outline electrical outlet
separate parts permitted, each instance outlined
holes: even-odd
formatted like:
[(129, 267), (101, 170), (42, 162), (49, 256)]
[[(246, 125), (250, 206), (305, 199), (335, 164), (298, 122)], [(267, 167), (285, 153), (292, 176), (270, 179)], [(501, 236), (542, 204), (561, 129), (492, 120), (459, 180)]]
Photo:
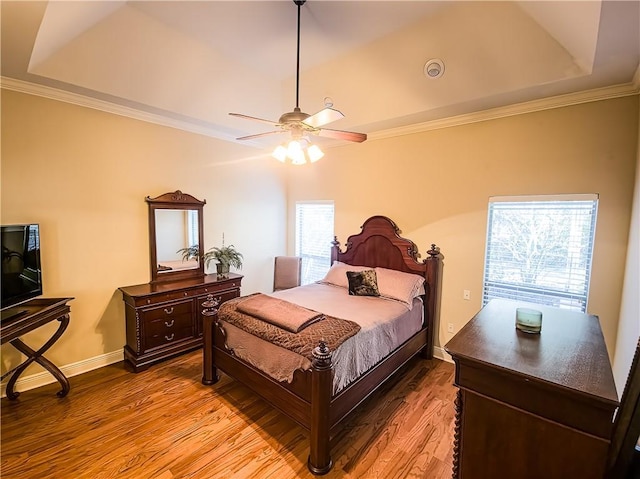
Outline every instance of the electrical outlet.
[(463, 290), (463, 299), (466, 300), (470, 300), (470, 291), (468, 290)]
[(454, 327), (453, 323), (448, 323), (447, 328), (447, 332), (449, 333), (453, 333), (454, 331)]

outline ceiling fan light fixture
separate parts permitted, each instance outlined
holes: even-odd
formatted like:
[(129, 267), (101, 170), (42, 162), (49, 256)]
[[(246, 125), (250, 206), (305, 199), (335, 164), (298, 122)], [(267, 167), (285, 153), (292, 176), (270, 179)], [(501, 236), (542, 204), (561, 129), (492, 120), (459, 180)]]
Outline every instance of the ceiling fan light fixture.
[(287, 153), (288, 157), (292, 159), (292, 160), (298, 158), (302, 155), (304, 158), (304, 154), (302, 146), (299, 140), (293, 140), (289, 142), (287, 149)]
[(289, 144), (287, 150), (287, 155), (291, 160), (292, 165), (301, 165), (306, 163), (305, 151), (302, 146), (301, 141), (297, 140), (292, 140)]
[(293, 165), (301, 165), (308, 162), (313, 163), (322, 158), (324, 154), (318, 146), (310, 143), (307, 138), (291, 140), (288, 144), (283, 144), (276, 147), (272, 154), (274, 158), (283, 163), (285, 163), (288, 158)]
[(279, 161), (283, 163), (286, 161), (287, 155), (287, 148), (282, 145), (278, 145), (272, 154), (273, 157)]
[(307, 153), (311, 163), (315, 162), (322, 158), (324, 154), (320, 148), (316, 145), (312, 145), (307, 149)]

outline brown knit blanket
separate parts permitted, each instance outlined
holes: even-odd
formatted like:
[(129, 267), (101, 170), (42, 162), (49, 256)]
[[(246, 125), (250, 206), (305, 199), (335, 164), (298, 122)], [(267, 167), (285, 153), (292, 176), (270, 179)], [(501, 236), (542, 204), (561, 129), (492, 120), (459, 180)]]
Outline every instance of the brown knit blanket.
[(225, 301), (219, 308), (218, 318), (258, 337), (308, 358), (312, 360), (312, 351), (322, 339), (332, 352), (346, 340), (357, 333), (360, 329), (359, 325), (351, 321), (327, 316), (313, 323), (296, 333), (291, 332), (265, 321), (238, 311), (238, 304), (255, 295), (249, 295)]
[(319, 320), (325, 318), (323, 314), (303, 307), (293, 303), (261, 293), (257, 293), (244, 300), (237, 303), (237, 310), (242, 313), (266, 321), (290, 332), (297, 333), (311, 324)]

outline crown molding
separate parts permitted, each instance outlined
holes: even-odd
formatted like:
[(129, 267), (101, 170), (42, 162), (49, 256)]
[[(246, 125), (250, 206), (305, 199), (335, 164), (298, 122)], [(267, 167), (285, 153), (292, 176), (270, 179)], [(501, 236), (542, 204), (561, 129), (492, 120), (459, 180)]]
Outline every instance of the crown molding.
[(565, 107), (592, 102), (636, 95), (640, 93), (640, 66), (631, 83), (573, 93), (505, 106), (462, 115), (414, 124), (407, 126), (378, 131), (368, 135), (368, 139), (373, 140), (388, 138), (424, 132), (432, 130), (446, 128), (530, 113)]
[[(553, 109), (597, 101), (599, 101), (640, 94), (640, 65), (635, 74), (632, 82), (625, 84), (573, 93), (465, 114), (452, 117), (423, 122), (401, 127), (382, 130), (368, 134), (369, 141), (413, 134), (439, 129)], [(210, 126), (173, 118), (162, 114), (152, 113), (75, 93), (39, 84), (6, 77), (0, 77), (0, 88), (43, 97), (164, 126), (232, 142), (234, 137), (221, 132)]]
[(229, 141), (235, 140), (233, 136), (221, 132), (210, 126), (199, 124), (194, 120), (193, 122), (171, 118), (166, 115), (148, 112), (138, 109), (121, 105), (80, 94), (26, 81), (2, 76), (0, 80), (0, 88), (42, 97), (93, 109), (150, 123)]

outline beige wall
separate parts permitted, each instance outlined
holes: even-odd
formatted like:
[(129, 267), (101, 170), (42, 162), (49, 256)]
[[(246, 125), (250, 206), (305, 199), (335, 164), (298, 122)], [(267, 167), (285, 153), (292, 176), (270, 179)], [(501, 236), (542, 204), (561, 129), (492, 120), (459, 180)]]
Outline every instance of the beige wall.
[[(73, 297), (70, 327), (47, 356), (58, 365), (66, 366), (113, 352), (121, 352), (125, 342), (124, 311), (118, 287), (150, 281), (146, 195), (155, 196), (179, 189), (207, 202), (204, 209), (205, 247), (219, 246), (223, 231), (227, 244), (232, 243), (245, 256), (243, 294), (272, 288), (273, 257), (286, 250), (286, 168), (274, 161), (241, 159), (256, 155), (256, 150), (202, 136), (73, 105), (2, 89), (1, 220), (3, 224), (40, 222), (44, 289), (45, 297)], [(9, 344), (2, 347), (2, 372), (16, 365), (20, 358)], [(56, 328), (54, 324), (28, 335), (26, 342), (36, 347)], [(32, 367), (24, 377), (43, 371), (38, 367)]]
[[(453, 336), (445, 330), (450, 321), (457, 331), (480, 309), (488, 198), (492, 196), (579, 193), (600, 193), (600, 199), (588, 312), (599, 315), (610, 355), (614, 353), (635, 173), (638, 126), (638, 96), (573, 106), (341, 147), (328, 150), (325, 157), (312, 168), (292, 169), (289, 184), (289, 218), (297, 200), (335, 199), (335, 231), (343, 245), (349, 234), (357, 233), (364, 220), (374, 214), (386, 215), (395, 221), (405, 236), (417, 243), (423, 258), (431, 242), (440, 246), (445, 258), (441, 314), (436, 344), (441, 347)], [(462, 300), (463, 289), (471, 290), (471, 301)]]
[(640, 127), (638, 133), (638, 148), (636, 154), (637, 160), (634, 197), (627, 254), (624, 284), (619, 322), (617, 334), (616, 349), (613, 364), (613, 371), (619, 396), (623, 393), (640, 334), (640, 203)]

